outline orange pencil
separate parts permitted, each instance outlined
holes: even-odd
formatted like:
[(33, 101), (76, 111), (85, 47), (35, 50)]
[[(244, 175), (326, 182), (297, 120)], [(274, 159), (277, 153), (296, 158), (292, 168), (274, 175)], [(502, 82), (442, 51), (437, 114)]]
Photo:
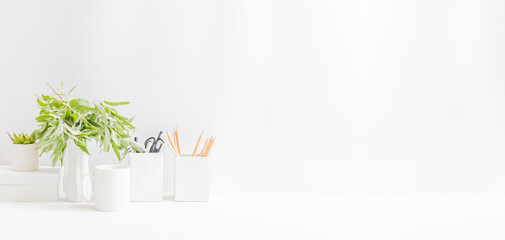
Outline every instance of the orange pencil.
[(213, 137), (211, 136), (207, 145), (203, 154), (203, 157), (206, 157), (208, 150), (212, 143)]
[(205, 152), (205, 150), (207, 146), (209, 140), (208, 138), (205, 142), (205, 143), (199, 155), (199, 157), (203, 157), (203, 155)]
[(177, 151), (176, 133), (176, 131), (174, 127), (173, 132), (174, 143), (174, 147)]
[(203, 154), (203, 157), (206, 157), (208, 150), (212, 143), (212, 136), (209, 140), (208, 144)]
[(167, 136), (169, 140), (170, 146), (170, 147), (176, 155), (180, 156), (178, 152), (177, 154), (177, 151), (176, 151), (172, 141), (169, 135), (168, 131), (166, 131)]
[(176, 127), (175, 132), (175, 139), (177, 140), (175, 140), (177, 143), (177, 149), (179, 153), (179, 155), (180, 155), (182, 156), (180, 148), (180, 144), (178, 135), (178, 131)]
[(196, 153), (197, 149), (199, 145), (199, 141), (200, 142), (204, 132), (202, 131), (201, 135), (199, 137), (193, 153), (192, 152), (192, 157), (194, 157)]
[(206, 151), (205, 157), (207, 157), (211, 150), (213, 146), (215, 141), (215, 136), (212, 140), (211, 138), (211, 142), (208, 147)]

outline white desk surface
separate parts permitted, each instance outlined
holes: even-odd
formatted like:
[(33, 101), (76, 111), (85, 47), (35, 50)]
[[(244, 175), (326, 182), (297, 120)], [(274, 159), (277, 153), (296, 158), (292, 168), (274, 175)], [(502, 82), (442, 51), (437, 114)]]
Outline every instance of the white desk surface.
[(128, 211), (116, 213), (108, 213), (95, 211), (91, 203), (73, 203), (64, 201), (58, 202), (40, 203), (0, 202), (0, 239), (137, 239), (141, 240), (160, 239), (353, 239), (399, 239), (403, 240), (424, 239), (505, 239), (505, 194), (211, 194), (211, 201), (207, 203), (166, 201), (157, 203), (132, 203)]

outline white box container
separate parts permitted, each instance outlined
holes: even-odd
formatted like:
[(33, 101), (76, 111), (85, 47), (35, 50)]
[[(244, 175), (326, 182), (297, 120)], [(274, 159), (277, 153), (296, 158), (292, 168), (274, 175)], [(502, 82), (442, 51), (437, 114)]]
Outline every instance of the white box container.
[(131, 184), (130, 201), (163, 201), (163, 153), (129, 153), (129, 160)]
[(174, 201), (209, 201), (209, 157), (191, 157), (191, 155), (184, 155), (181, 157), (175, 157), (175, 173)]
[(53, 201), (58, 201), (58, 188), (61, 172), (61, 168), (57, 167), (55, 168), (48, 166), (43, 166), (39, 167), (39, 170), (30, 172), (17, 172), (10, 170), (10, 166), (0, 166), (0, 201), (38, 201), (42, 202)]

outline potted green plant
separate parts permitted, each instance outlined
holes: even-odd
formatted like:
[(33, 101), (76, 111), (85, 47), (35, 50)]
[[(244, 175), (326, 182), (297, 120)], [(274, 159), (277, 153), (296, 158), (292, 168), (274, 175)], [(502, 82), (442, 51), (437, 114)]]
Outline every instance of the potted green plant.
[(50, 153), (53, 166), (58, 163), (63, 164), (64, 155), (68, 150), (68, 166), (64, 166), (66, 173), (64, 183), (66, 198), (70, 201), (82, 201), (81, 186), (81, 179), (89, 170), (89, 157), (88, 144), (95, 141), (101, 152), (113, 151), (119, 161), (125, 157), (130, 147), (141, 151), (142, 147), (131, 140), (130, 133), (136, 129), (132, 124), (133, 118), (128, 118), (120, 115), (114, 107), (129, 104), (128, 102), (91, 101), (81, 98), (70, 99), (69, 97), (75, 87), (66, 93), (63, 89), (63, 85), (59, 88), (54, 88), (48, 84), (54, 94), (50, 95), (41, 95), (37, 100), (40, 111), (36, 120), (38, 124), (37, 136), (38, 140), (36, 148), (43, 154)]
[(34, 171), (38, 170), (39, 166), (39, 162), (38, 153), (36, 149), (35, 150), (36, 133), (34, 132), (28, 135), (23, 133), (17, 134), (13, 133), (12, 135), (7, 133), (13, 144), (11, 148), (10, 168), (14, 171), (26, 172), (30, 171)]

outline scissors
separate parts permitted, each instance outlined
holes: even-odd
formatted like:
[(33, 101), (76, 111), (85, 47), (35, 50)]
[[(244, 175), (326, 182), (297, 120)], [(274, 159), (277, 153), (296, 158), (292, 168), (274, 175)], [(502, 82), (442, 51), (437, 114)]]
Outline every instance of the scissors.
[(161, 138), (162, 132), (161, 130), (157, 138), (153, 137), (148, 137), (144, 143), (145, 149), (149, 151), (151, 153), (158, 153), (163, 148), (164, 144), (163, 138), (162, 140)]

